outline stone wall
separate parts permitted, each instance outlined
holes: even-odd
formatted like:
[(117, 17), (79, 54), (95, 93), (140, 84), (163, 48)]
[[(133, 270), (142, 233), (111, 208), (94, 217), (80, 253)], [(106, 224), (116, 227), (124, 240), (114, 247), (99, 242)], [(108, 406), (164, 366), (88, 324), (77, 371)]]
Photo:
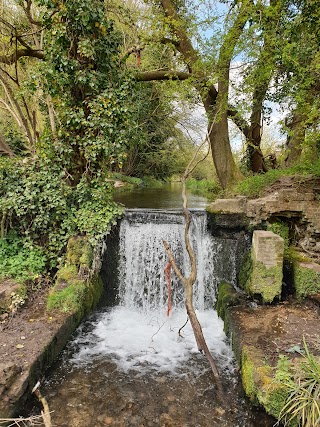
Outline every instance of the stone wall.
[(288, 221), (294, 222), (297, 229), (297, 237), (299, 246), (314, 256), (320, 258), (320, 208), (319, 193), (316, 187), (314, 191), (295, 188), (284, 188), (258, 199), (248, 199), (242, 196), (231, 199), (218, 199), (209, 206), (207, 210), (211, 213), (222, 214), (241, 214), (245, 217), (248, 224), (255, 226), (274, 218), (280, 217)]

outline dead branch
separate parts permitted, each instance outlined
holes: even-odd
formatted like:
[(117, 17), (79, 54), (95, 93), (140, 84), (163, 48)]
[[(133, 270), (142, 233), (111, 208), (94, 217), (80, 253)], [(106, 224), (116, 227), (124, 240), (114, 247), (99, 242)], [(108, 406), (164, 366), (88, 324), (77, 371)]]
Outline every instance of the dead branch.
[(36, 396), (38, 400), (41, 404), (43, 408), (43, 411), (41, 411), (42, 418), (44, 423), (45, 427), (52, 427), (50, 411), (47, 401), (42, 395), (39, 388), (40, 386), (40, 382), (38, 381), (34, 387), (32, 391), (32, 393)]
[(43, 420), (42, 415), (38, 415), (40, 416), (33, 416), (25, 418), (20, 417), (18, 418), (0, 418), (0, 425), (6, 426), (7, 427), (11, 427), (16, 426), (25, 427), (29, 425), (36, 426), (43, 426)]
[(202, 329), (195, 312), (193, 304), (193, 286), (197, 278), (196, 257), (191, 244), (189, 236), (189, 232), (191, 221), (191, 216), (187, 206), (188, 201), (186, 191), (186, 181), (197, 165), (207, 157), (209, 151), (200, 159), (196, 161), (197, 156), (204, 145), (209, 141), (209, 137), (213, 124), (212, 124), (203, 143), (199, 145), (188, 165), (182, 177), (182, 186), (183, 212), (185, 220), (185, 244), (191, 267), (191, 271), (189, 277), (185, 277), (181, 272), (177, 265), (174, 257), (167, 242), (163, 240), (163, 243), (171, 264), (178, 278), (184, 285), (186, 289), (186, 299), (185, 303), (187, 312), (194, 334), (197, 345), (199, 351), (204, 353), (208, 360), (212, 370), (213, 376), (218, 391), (217, 398), (222, 401), (223, 391), (218, 370), (214, 359), (211, 354), (204, 337)]
[(178, 335), (181, 337), (183, 337), (181, 333), (182, 329), (186, 326), (189, 320), (188, 316), (187, 319), (183, 326), (179, 328), (181, 329), (178, 330)]

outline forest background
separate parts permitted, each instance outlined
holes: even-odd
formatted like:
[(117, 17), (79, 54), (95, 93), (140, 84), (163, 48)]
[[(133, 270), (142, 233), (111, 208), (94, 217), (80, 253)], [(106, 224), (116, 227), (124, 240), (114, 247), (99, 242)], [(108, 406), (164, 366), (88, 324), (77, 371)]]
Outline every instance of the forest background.
[[(110, 230), (123, 209), (113, 201), (113, 180), (119, 178), (138, 185), (151, 179), (164, 180), (181, 174), (200, 141), (196, 135), (200, 126), (195, 117), (203, 110), (211, 156), (197, 170), (188, 185), (205, 188), (215, 194), (236, 191), (253, 196), (265, 185), (283, 174), (306, 173), (320, 174), (319, 96), (320, 80), (320, 8), (317, 0), (201, 0), (107, 1), (93, 0), (1, 0), (0, 25), (0, 275), (25, 281), (35, 279), (46, 272), (53, 274), (61, 261), (67, 241), (72, 235), (85, 234), (95, 241)], [(283, 110), (281, 142), (275, 132), (266, 132), (274, 104)], [(236, 152), (232, 149), (231, 138), (242, 141)]]

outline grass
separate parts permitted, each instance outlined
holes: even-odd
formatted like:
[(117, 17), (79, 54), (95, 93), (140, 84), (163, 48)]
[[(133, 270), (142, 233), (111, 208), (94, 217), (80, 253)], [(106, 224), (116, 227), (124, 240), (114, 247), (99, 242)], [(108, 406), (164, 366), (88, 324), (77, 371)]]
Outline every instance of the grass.
[(205, 196), (209, 199), (214, 199), (221, 195), (222, 193), (222, 189), (218, 182), (214, 180), (209, 180), (205, 179), (201, 180), (197, 180), (194, 178), (189, 178), (186, 183), (187, 189), (192, 192), (195, 193)]
[(269, 186), (275, 183), (280, 177), (285, 176), (301, 175), (303, 176), (308, 175), (312, 175), (320, 177), (320, 160), (315, 161), (317, 162), (311, 163), (306, 163), (300, 164), (291, 168), (285, 169), (275, 169), (271, 170), (264, 174), (260, 174), (248, 177), (236, 185), (233, 190), (237, 194), (244, 195), (250, 197), (257, 197), (261, 196), (264, 189)]
[(288, 396), (279, 416), (279, 422), (281, 421), (285, 426), (294, 425), (302, 427), (313, 427), (320, 426), (320, 360), (311, 354), (304, 339), (304, 358), (300, 365), (295, 370), (293, 374), (282, 378), (282, 383), (287, 390)]

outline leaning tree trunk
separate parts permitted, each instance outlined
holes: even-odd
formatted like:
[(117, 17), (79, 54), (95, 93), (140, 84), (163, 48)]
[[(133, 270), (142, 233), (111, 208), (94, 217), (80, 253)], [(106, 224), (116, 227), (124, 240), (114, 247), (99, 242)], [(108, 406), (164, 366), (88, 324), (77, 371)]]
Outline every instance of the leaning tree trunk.
[(219, 181), (223, 189), (229, 188), (231, 186), (241, 178), (241, 174), (235, 163), (231, 149), (229, 138), (227, 116), (213, 123), (209, 123), (209, 127), (213, 127), (209, 137), (213, 160)]

